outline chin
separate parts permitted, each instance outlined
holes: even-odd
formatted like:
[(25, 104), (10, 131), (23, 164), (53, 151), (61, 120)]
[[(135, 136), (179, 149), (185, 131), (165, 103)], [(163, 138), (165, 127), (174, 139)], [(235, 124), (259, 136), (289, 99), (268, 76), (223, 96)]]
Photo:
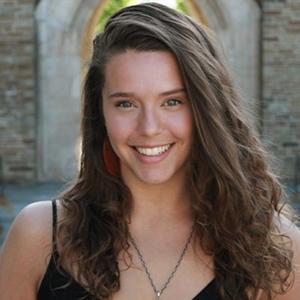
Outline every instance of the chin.
[(161, 174), (140, 174), (140, 176), (138, 176), (138, 179), (144, 183), (147, 184), (155, 185), (162, 184), (166, 183), (172, 180), (173, 176), (172, 176), (168, 174), (163, 174), (159, 173)]
[(141, 180), (144, 184), (153, 185), (158, 185), (166, 183), (169, 180), (163, 180), (155, 178), (151, 179), (147, 179)]

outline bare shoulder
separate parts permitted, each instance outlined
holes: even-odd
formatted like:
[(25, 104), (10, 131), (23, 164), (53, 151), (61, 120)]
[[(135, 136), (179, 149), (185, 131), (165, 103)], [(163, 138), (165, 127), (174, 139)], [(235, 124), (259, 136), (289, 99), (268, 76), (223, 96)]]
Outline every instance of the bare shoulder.
[(278, 217), (276, 218), (278, 222), (280, 229), (282, 233), (285, 233), (292, 237), (294, 236), (295, 238), (299, 237), (300, 231), (299, 232), (299, 227), (293, 222), (288, 219), (288, 218), (283, 215), (281, 215), (278, 219)]
[(52, 249), (52, 208), (51, 201), (43, 201), (33, 203), (25, 207), (18, 215), (15, 219), (11, 227), (0, 253), (0, 294), (6, 296), (5, 299), (36, 299), (36, 293), (39, 282), (45, 271)]
[(21, 210), (21, 211), (17, 216), (11, 226), (6, 242), (4, 246), (8, 243), (15, 242), (20, 242), (18, 241), (24, 239), (28, 242), (25, 245), (45, 244), (46, 240), (49, 242), (49, 235), (52, 231), (52, 226), (48, 226), (52, 224), (52, 208), (51, 201), (41, 201), (30, 204)]
[[(300, 290), (300, 231), (298, 226), (294, 223), (284, 216), (280, 216), (280, 218), (276, 218), (280, 229), (280, 233), (289, 237), (291, 241), (292, 245), (293, 257), (294, 275), (290, 277), (292, 281), (293, 279), (293, 284), (286, 294), (282, 295), (275, 295), (273, 298), (277, 300), (299, 300)], [(259, 299), (264, 300), (264, 296)]]
[(294, 255), (293, 259), (295, 270), (295, 275), (298, 275), (298, 279), (300, 282), (299, 274), (300, 276), (300, 270), (298, 266), (299, 265), (300, 267), (300, 230), (298, 226), (293, 222), (291, 221), (286, 217), (282, 215), (278, 219), (277, 217), (280, 233), (289, 237), (291, 241), (292, 245), (293, 255)]

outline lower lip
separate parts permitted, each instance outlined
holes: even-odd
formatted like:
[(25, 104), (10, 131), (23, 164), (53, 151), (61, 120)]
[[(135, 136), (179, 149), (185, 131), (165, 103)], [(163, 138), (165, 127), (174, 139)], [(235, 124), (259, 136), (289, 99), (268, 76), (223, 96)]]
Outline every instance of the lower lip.
[(165, 159), (169, 154), (174, 144), (172, 144), (168, 150), (159, 155), (153, 156), (147, 156), (140, 153), (134, 148), (133, 147), (133, 151), (135, 155), (141, 162), (146, 163), (157, 163)]

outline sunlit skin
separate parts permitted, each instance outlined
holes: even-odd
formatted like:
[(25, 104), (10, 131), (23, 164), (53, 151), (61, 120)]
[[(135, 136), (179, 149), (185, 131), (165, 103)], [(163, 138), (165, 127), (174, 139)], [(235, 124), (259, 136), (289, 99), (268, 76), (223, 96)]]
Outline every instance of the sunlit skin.
[[(129, 180), (140, 181), (146, 184), (162, 184), (173, 180), (182, 181), (186, 173), (186, 167), (192, 143), (192, 130), (193, 126), (191, 108), (185, 90), (184, 83), (175, 58), (169, 51), (147, 51), (140, 52), (129, 49), (127, 52), (113, 56), (106, 65), (105, 82), (103, 93), (103, 107), (107, 130), (110, 142), (120, 161), (122, 176), (125, 181)], [(173, 146), (165, 153), (157, 157), (149, 157), (139, 154), (134, 147), (151, 148), (155, 146), (169, 145)]]
[[(168, 273), (178, 258), (179, 251), (185, 243), (190, 232), (193, 220), (188, 193), (187, 178), (187, 171), (192, 143), (193, 119), (190, 105), (180, 71), (175, 58), (170, 52), (162, 51), (139, 52), (132, 50), (111, 57), (106, 67), (104, 88), (102, 93), (103, 99), (103, 108), (107, 131), (110, 142), (116, 154), (119, 158), (122, 178), (130, 190), (133, 197), (133, 204), (129, 229), (132, 236), (141, 247), (141, 251), (147, 260), (151, 260), (151, 271), (157, 282), (161, 283), (165, 282)], [(135, 295), (152, 294), (151, 288), (148, 281), (134, 268), (130, 268), (121, 278), (121, 285), (127, 287), (115, 295), (113, 299), (134, 299)], [(191, 266), (187, 263), (187, 275), (184, 267), (177, 274), (178, 284), (183, 281), (183, 277), (190, 276), (195, 272), (195, 279), (190, 282), (192, 291), (188, 296), (195, 294), (199, 288), (197, 264), (193, 253), (187, 252), (185, 259), (191, 257)], [(150, 148), (172, 144), (167, 152), (153, 156), (142, 155), (137, 152), (136, 147)], [(210, 270), (205, 269), (205, 283), (213, 276)], [(127, 269), (121, 256), (119, 264), (121, 269)], [(132, 252), (135, 264), (140, 265), (138, 257)], [(205, 257), (204, 261), (210, 261)]]
[[(103, 92), (103, 104), (107, 130), (112, 145), (121, 162), (121, 170), (123, 178), (133, 194), (133, 212), (129, 228), (131, 234), (137, 242), (158, 287), (162, 286), (176, 262), (190, 232), (193, 218), (187, 205), (189, 186), (185, 185), (187, 177), (186, 169), (192, 142), (193, 118), (181, 76), (175, 59), (170, 52), (136, 52), (132, 50), (115, 56), (108, 63), (106, 71), (106, 80)], [(50, 254), (53, 250), (53, 217), (51, 201), (40, 201), (32, 204), (23, 209), (14, 221), (6, 240), (0, 251), (0, 291), (1, 299), (19, 300), (36, 300), (38, 290), (45, 277)], [(189, 247), (175, 275), (163, 295), (161, 299), (193, 299), (215, 276), (214, 257), (206, 254), (199, 243), (194, 243), (193, 247)], [(144, 272), (138, 255), (130, 248), (134, 264), (129, 269), (120, 253), (118, 264), (120, 271), (120, 290), (113, 295), (113, 300), (154, 299), (154, 292)], [(287, 219), (281, 217), (278, 228), (282, 234), (291, 237), (293, 246), (295, 273), (295, 282), (287, 294), (271, 297), (277, 300), (299, 300), (300, 290), (300, 236), (299, 229)], [(132, 146), (142, 146), (164, 145), (169, 143), (173, 144), (166, 156), (147, 158), (137, 155)], [(73, 269), (67, 256), (62, 266), (79, 282), (76, 264)], [(65, 218), (65, 209), (58, 200), (58, 224)], [(260, 291), (258, 300), (268, 300), (267, 296)], [(59, 251), (60, 239), (57, 244)]]

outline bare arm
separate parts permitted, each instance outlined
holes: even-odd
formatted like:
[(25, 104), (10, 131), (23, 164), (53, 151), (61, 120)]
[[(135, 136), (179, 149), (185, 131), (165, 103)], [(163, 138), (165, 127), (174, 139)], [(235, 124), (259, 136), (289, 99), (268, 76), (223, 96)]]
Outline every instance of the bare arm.
[(39, 284), (47, 266), (48, 255), (51, 251), (52, 218), (51, 201), (45, 201), (32, 204), (23, 209), (16, 218), (12, 225), (5, 242), (0, 252), (0, 291), (1, 299), (18, 300), (35, 300)]

